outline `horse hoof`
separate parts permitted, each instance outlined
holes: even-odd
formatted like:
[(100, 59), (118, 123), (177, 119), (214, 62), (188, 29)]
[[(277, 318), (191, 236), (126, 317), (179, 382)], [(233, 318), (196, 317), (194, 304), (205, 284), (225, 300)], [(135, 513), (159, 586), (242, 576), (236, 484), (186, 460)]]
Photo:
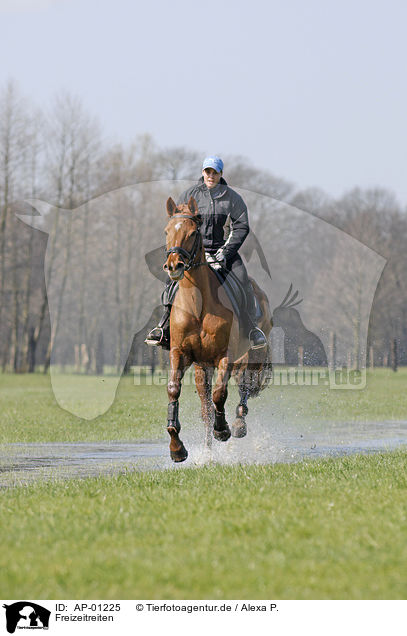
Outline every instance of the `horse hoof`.
[(227, 428), (220, 431), (218, 431), (214, 429), (213, 433), (214, 437), (217, 441), (221, 441), (224, 442), (228, 440), (231, 436), (231, 432), (229, 427), (227, 425)]
[(182, 446), (178, 451), (174, 451), (170, 450), (170, 456), (173, 461), (177, 463), (182, 462), (186, 460), (188, 456), (188, 452), (184, 446)]
[(246, 436), (247, 432), (247, 426), (245, 420), (242, 418), (236, 418), (236, 419), (232, 426), (232, 430), (231, 433), (234, 438), (242, 438)]

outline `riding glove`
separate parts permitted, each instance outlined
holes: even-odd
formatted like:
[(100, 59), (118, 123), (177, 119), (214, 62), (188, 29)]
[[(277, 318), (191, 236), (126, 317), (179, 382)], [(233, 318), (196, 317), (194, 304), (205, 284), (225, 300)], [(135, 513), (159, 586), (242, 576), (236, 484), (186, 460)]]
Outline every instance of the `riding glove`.
[(223, 248), (219, 248), (215, 254), (215, 258), (217, 262), (219, 262), (224, 268), (226, 265), (226, 258), (224, 253)]

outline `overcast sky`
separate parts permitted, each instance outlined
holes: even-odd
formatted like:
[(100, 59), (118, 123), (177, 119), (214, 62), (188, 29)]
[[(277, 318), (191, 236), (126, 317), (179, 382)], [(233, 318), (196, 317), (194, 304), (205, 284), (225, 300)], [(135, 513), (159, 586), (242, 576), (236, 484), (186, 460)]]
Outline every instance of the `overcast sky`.
[(0, 44), (0, 81), (3, 86), (9, 77), (17, 80), (21, 91), (41, 106), (47, 106), (61, 88), (81, 97), (88, 110), (99, 118), (106, 137), (130, 142), (139, 133), (150, 132), (160, 146), (182, 145), (208, 153), (245, 155), (256, 165), (305, 187), (317, 185), (336, 197), (356, 185), (364, 187), (383, 186), (393, 190), (401, 202), (407, 203), (407, 111), (406, 52), (407, 2), (364, 0), (221, 0), (217, 2), (110, 0), (0, 0), (1, 35)]

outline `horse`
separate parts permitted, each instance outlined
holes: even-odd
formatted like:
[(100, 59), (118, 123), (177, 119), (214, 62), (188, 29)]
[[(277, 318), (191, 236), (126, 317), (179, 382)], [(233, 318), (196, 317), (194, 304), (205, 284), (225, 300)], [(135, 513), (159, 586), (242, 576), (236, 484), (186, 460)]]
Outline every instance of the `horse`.
[[(170, 315), (170, 373), (167, 387), (168, 399), (168, 413), (167, 430), (170, 436), (170, 457), (175, 462), (181, 462), (187, 459), (188, 452), (180, 438), (179, 403), (182, 381), (185, 372), (194, 362), (195, 368), (195, 382), (201, 402), (201, 412), (205, 427), (206, 446), (211, 447), (212, 435), (216, 440), (225, 442), (232, 436), (243, 437), (247, 434), (246, 416), (248, 412), (247, 399), (256, 396), (269, 383), (271, 366), (271, 354), (269, 346), (249, 351), (249, 340), (239, 333), (239, 325), (223, 288), (216, 275), (207, 264), (200, 227), (202, 221), (195, 198), (191, 197), (187, 204), (176, 205), (172, 198), (167, 199), (166, 206), (168, 221), (165, 231), (166, 239), (167, 259), (163, 267), (172, 280), (180, 283)], [(228, 392), (228, 381), (232, 375), (236, 377), (241, 401), (236, 409), (236, 417), (231, 430), (225, 417), (225, 404)], [(271, 313), (267, 297), (252, 279), (254, 290), (262, 310), (262, 317), (259, 326), (268, 338), (272, 326)], [(217, 368), (217, 378), (211, 397), (213, 370)]]

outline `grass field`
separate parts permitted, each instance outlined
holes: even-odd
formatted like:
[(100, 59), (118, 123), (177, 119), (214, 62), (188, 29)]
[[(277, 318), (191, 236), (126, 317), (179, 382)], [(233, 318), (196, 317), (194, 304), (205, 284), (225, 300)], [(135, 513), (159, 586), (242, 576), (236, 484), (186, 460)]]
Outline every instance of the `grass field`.
[[(50, 378), (42, 374), (26, 375), (0, 374), (1, 413), (0, 418), (0, 443), (26, 442), (128, 440), (143, 438), (157, 439), (165, 436), (167, 397), (165, 385), (135, 386), (132, 377), (124, 377), (120, 382), (115, 401), (107, 413), (91, 421), (80, 419), (61, 409), (56, 402), (52, 392)], [(310, 421), (322, 423), (326, 421), (378, 421), (407, 419), (407, 367), (395, 373), (387, 369), (378, 369), (368, 374), (367, 387), (363, 390), (332, 390), (323, 386), (277, 386), (266, 389), (259, 398), (249, 403), (249, 408), (255, 408), (259, 405), (273, 416), (289, 418), (293, 421)], [(192, 384), (183, 387), (181, 398), (181, 417), (184, 413), (193, 414), (194, 421), (199, 421), (199, 400)], [(232, 386), (226, 409), (233, 415), (237, 400), (237, 391)], [(77, 380), (77, 376), (66, 375), (66, 385)], [(83, 377), (84, 388), (90, 379)]]
[[(1, 598), (156, 598), (238, 598), (308, 599), (319, 598), (406, 598), (407, 586), (407, 450), (390, 453), (260, 466), (208, 466), (142, 473), (132, 472), (117, 476), (71, 481), (40, 482), (30, 486), (6, 489), (0, 493)], [(81, 420), (60, 409), (53, 398), (48, 377), (37, 374), (33, 376), (0, 375), (1, 406), (0, 442), (111, 440), (165, 437), (166, 393), (164, 386), (135, 387), (129, 377), (121, 381), (115, 403), (108, 413), (92, 421)], [(316, 426), (332, 420), (376, 421), (407, 419), (406, 369), (395, 374), (385, 369), (368, 376), (368, 387), (362, 391), (330, 391), (325, 387), (275, 387), (267, 390), (257, 402), (270, 413), (270, 419), (285, 417), (297, 422), (313, 421)], [(196, 420), (200, 407), (191, 385), (184, 390), (184, 418)], [(232, 390), (230, 411), (235, 410)]]
[(64, 598), (109, 599), (122, 598), (215, 599), (242, 598), (354, 599), (407, 598), (407, 455), (404, 451), (367, 457), (353, 456), (334, 460), (303, 462), (294, 465), (215, 467), (126, 474), (116, 477), (37, 485), (3, 492), (0, 498), (1, 521), (0, 594), (3, 598)]

